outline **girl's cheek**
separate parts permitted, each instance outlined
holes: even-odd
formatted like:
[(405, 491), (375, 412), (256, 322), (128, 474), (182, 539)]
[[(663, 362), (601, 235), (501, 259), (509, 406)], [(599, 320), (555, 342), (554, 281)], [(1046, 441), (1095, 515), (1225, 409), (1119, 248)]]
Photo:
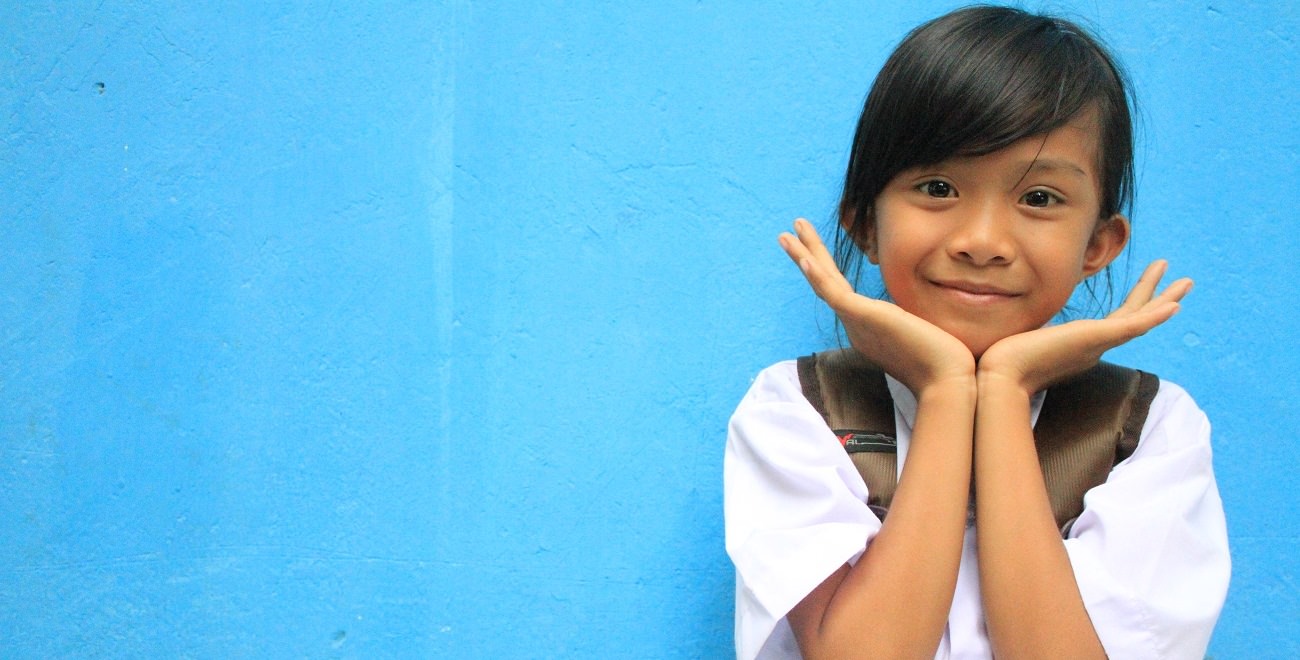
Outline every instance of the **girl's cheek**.
[(895, 261), (883, 261), (880, 266), (881, 277), (887, 294), (891, 301), (909, 312), (916, 313), (915, 296), (910, 286), (903, 269), (899, 268)]

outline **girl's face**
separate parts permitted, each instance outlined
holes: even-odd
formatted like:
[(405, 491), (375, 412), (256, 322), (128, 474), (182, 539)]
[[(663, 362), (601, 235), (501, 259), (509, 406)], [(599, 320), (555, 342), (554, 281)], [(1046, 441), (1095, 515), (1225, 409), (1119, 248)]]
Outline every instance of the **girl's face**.
[(896, 304), (958, 337), (977, 357), (1001, 338), (1042, 327), (1064, 307), (1077, 284), (1106, 266), (1122, 249), (1128, 238), (1128, 221), (1120, 215), (1099, 222), (1099, 186), (1096, 125), (1089, 112), (1044, 136), (1025, 138), (997, 152), (977, 157), (961, 157), (899, 173), (875, 200), (875, 224), (864, 241), (868, 259), (879, 266), (888, 292)]

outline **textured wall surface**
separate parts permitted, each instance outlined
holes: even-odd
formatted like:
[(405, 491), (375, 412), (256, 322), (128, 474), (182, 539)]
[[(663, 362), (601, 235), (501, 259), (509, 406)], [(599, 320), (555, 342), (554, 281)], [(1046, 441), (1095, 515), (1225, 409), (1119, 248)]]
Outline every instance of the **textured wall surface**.
[[(149, 2), (8, 3), (0, 12), (0, 446), (0, 623), (7, 657), (726, 657), (731, 651), (732, 572), (722, 546), (720, 470), (725, 421), (758, 368), (831, 343), (830, 323), (774, 242), (793, 217), (829, 218), (860, 103), (877, 68), (903, 32), (953, 3), (602, 3), (480, 3), (230, 3), (201, 8)], [(1181, 316), (1113, 356), (1182, 383), (1209, 412), (1235, 559), (1234, 584), (1210, 653), (1220, 658), (1300, 656), (1300, 410), (1297, 217), (1291, 188), (1300, 177), (1298, 10), (1287, 2), (1078, 2), (1050, 4), (1096, 25), (1130, 66), (1145, 113), (1132, 273), (1157, 255), (1199, 281)]]

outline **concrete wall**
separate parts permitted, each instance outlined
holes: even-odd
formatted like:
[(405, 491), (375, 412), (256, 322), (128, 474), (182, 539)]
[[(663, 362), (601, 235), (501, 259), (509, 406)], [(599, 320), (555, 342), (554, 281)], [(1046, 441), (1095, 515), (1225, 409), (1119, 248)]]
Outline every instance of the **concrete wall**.
[[(0, 628), (8, 657), (726, 657), (731, 651), (731, 568), (722, 548), (720, 470), (725, 421), (758, 368), (831, 343), (830, 324), (774, 242), (795, 215), (829, 218), (859, 105), (874, 73), (905, 29), (954, 5), (948, 2), (863, 3), (475, 3), (440, 3), (29, 3), (0, 8), (0, 484)], [(1300, 366), (1294, 183), (1300, 179), (1296, 37), (1300, 14), (1290, 3), (1078, 2), (1050, 4), (1096, 24), (1131, 67), (1146, 114), (1132, 271), (1159, 255), (1199, 283), (1179, 318), (1113, 355), (1187, 386), (1214, 420), (1216, 460), (1237, 562), (1229, 601), (1210, 651), (1221, 658), (1300, 654), (1300, 487), (1296, 475)]]

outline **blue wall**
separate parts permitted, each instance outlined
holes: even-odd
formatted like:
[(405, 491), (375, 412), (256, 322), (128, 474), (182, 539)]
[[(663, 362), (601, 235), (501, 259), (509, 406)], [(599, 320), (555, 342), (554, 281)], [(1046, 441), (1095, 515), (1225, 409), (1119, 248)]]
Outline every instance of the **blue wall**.
[[(201, 9), (146, 2), (11, 4), (0, 10), (0, 249), (0, 633), (7, 656), (724, 657), (730, 653), (732, 574), (721, 540), (721, 455), (726, 418), (759, 367), (827, 345), (831, 326), (774, 242), (795, 215), (829, 218), (860, 101), (884, 56), (906, 29), (954, 5), (934, 0), (884, 8), (786, 3), (556, 3), (545, 9), (463, 1), (370, 7), (346, 3), (232, 3)], [(1236, 564), (1231, 596), (1210, 651), (1219, 658), (1300, 655), (1299, 349), (1295, 303), (1298, 245), (1293, 186), (1300, 177), (1298, 10), (1288, 3), (1052, 3), (1099, 26), (1131, 68), (1146, 114), (1132, 271), (1159, 255), (1199, 282), (1180, 317), (1113, 356), (1183, 383), (1210, 414)]]

